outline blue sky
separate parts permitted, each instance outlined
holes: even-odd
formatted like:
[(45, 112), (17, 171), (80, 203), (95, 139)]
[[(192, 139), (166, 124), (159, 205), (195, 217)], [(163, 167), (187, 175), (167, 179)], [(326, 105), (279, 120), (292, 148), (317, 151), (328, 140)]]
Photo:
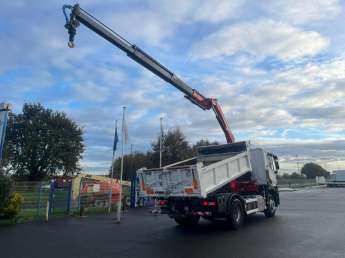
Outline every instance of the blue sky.
[[(296, 171), (296, 162), (317, 161), (329, 169), (343, 168), (345, 156), (345, 99), (345, 49), (344, 2), (335, 0), (267, 0), (264, 4), (247, 0), (178, 1), (126, 1), (122, 0), (110, 1), (80, 0), (80, 5), (120, 34), (146, 51), (206, 96), (218, 98), (238, 140), (249, 140), (253, 143), (275, 151), (281, 158), (283, 172)], [(129, 59), (126, 55), (83, 26), (77, 32), (75, 49), (67, 49), (67, 39), (61, 7), (65, 2), (52, 0), (48, 1), (27, 1), (13, 0), (4, 2), (0, 11), (0, 102), (12, 103), (15, 112), (19, 112), (24, 102), (41, 102), (47, 107), (65, 112), (83, 127), (86, 149), (81, 165), (86, 172), (102, 173), (110, 166), (114, 119), (120, 119), (123, 104), (127, 106), (130, 141), (136, 150), (147, 150), (159, 131), (159, 117), (164, 115), (164, 128), (180, 127), (191, 142), (206, 138), (223, 142), (224, 138), (212, 112), (203, 111), (186, 100), (181, 93)]]

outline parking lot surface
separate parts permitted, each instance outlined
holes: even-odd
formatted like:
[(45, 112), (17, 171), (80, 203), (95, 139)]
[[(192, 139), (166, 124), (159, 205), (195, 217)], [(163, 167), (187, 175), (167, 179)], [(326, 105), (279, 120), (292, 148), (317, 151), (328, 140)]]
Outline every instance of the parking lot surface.
[(114, 215), (105, 215), (89, 216), (85, 218), (70, 218), (56, 219), (48, 223), (38, 222), (0, 228), (0, 243), (1, 257), (6, 258), (75, 257), (86, 258), (109, 257), (113, 258), (138, 257), (146, 258), (191, 257), (309, 257), (345, 257), (345, 188), (315, 188), (281, 193), (281, 205), (275, 218), (268, 219), (262, 214), (249, 216), (244, 227), (237, 231), (230, 230), (221, 223), (214, 223), (202, 220), (196, 228), (186, 229), (176, 225), (174, 221), (163, 215), (155, 216), (149, 213), (147, 209), (133, 209), (126, 213), (121, 224), (115, 224), (113, 219)]

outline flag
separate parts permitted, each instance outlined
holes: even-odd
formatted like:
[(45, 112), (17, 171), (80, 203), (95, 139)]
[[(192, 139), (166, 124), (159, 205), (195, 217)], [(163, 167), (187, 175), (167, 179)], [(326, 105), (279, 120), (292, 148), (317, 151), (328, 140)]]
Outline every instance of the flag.
[(119, 140), (118, 138), (117, 127), (117, 122), (116, 120), (115, 132), (114, 136), (113, 151), (113, 155), (114, 155), (117, 148), (117, 144)]

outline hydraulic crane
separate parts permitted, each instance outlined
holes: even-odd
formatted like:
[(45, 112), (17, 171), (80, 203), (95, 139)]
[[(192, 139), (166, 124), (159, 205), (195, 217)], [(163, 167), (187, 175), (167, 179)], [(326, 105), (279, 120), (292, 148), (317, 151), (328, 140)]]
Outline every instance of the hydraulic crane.
[[(152, 72), (184, 93), (186, 98), (190, 100), (190, 101), (204, 110), (213, 110), (220, 125), (226, 137), (227, 143), (233, 143), (235, 139), (233, 134), (225, 118), (222, 110), (216, 98), (207, 98), (197, 91), (189, 86), (172, 72), (142, 50), (137, 46), (132, 44), (81, 8), (78, 4), (74, 5), (63, 5), (63, 11), (66, 21), (65, 28), (68, 30), (69, 38), (68, 46), (73, 49), (74, 45), (74, 38), (76, 34), (76, 29), (79, 25), (81, 23), (126, 53), (131, 58), (138, 63), (145, 67)], [(70, 9), (69, 18), (67, 13), (66, 9)]]

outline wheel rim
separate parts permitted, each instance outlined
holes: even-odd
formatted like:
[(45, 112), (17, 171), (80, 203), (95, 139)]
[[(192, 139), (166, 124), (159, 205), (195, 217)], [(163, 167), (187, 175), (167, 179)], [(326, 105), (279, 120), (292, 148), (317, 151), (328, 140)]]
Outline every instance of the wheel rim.
[(271, 212), (274, 212), (276, 207), (275, 208), (275, 203), (273, 199), (270, 199), (269, 204), (270, 207), (269, 208)]
[(241, 215), (241, 211), (239, 206), (238, 204), (233, 207), (233, 211), (232, 216), (233, 214), (233, 220), (238, 223), (240, 221)]

